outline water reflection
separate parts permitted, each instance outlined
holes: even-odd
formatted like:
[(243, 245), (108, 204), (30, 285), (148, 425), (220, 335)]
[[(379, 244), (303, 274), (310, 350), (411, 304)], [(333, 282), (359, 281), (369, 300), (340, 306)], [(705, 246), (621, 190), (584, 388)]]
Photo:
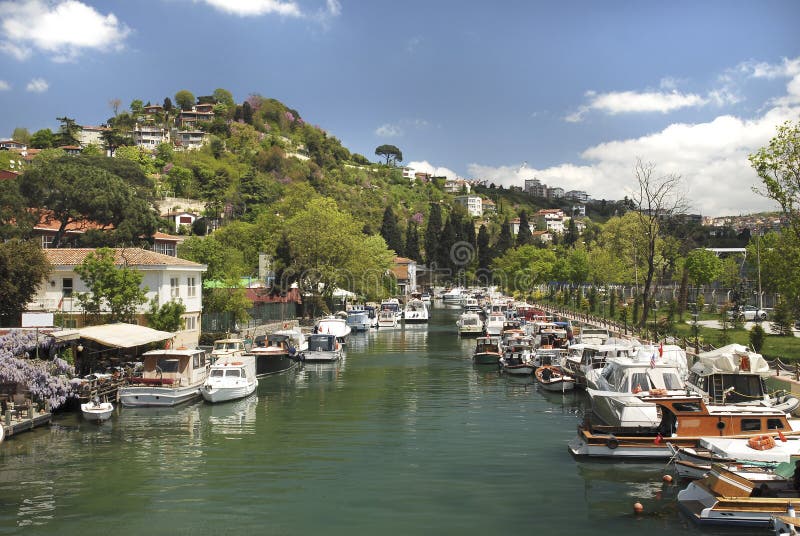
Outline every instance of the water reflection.
[(212, 433), (228, 435), (249, 434), (255, 434), (255, 424), (259, 399), (255, 394), (242, 399), (224, 403), (212, 404), (207, 404), (208, 421), (211, 426)]

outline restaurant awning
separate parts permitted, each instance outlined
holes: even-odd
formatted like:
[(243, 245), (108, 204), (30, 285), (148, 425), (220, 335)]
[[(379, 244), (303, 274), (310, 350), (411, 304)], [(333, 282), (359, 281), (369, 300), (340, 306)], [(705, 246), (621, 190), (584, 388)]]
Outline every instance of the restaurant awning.
[(170, 332), (156, 330), (146, 327), (133, 324), (120, 323), (86, 327), (79, 330), (80, 336), (82, 338), (94, 341), (107, 346), (123, 348), (128, 348), (165, 340), (173, 338), (175, 334)]

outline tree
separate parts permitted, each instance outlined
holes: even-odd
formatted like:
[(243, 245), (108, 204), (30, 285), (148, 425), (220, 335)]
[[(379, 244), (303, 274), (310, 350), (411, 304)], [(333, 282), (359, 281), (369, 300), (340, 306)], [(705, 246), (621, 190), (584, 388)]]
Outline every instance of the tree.
[(495, 255), (500, 256), (505, 254), (507, 250), (513, 246), (513, 237), (511, 231), (511, 225), (507, 216), (506, 217), (494, 248)]
[(551, 278), (553, 269), (556, 262), (556, 253), (552, 250), (539, 249), (531, 245), (525, 245), (513, 249), (509, 249), (505, 254), (494, 259), (492, 263), (492, 271), (495, 281), (508, 291), (530, 292), (534, 286), (546, 282)]
[(137, 116), (142, 114), (144, 110), (144, 104), (142, 100), (138, 99), (134, 99), (130, 104), (129, 107), (133, 115)]
[(133, 140), (127, 131), (115, 127), (105, 130), (101, 133), (101, 137), (103, 140), (105, 148), (109, 151), (110, 156), (115, 156), (116, 150), (120, 147), (133, 145)]
[(37, 290), (46, 280), (51, 271), (51, 267), (39, 245), (34, 241), (24, 241), (16, 239), (0, 243), (0, 324), (4, 326), (18, 326), (21, 319), (21, 313), (25, 311), (36, 294)]
[(778, 127), (777, 135), (770, 140), (768, 147), (763, 147), (749, 157), (752, 166), (763, 182), (764, 189), (753, 188), (755, 192), (777, 202), (784, 214), (796, 232), (800, 232), (800, 121), (794, 123), (788, 121)]
[(480, 270), (489, 271), (493, 257), (490, 242), (490, 236), (488, 230), (484, 224), (482, 224), (479, 229), (477, 237), (477, 247), (478, 269)]
[(146, 303), (147, 287), (141, 288), (143, 274), (128, 267), (124, 249), (117, 252), (108, 248), (100, 248), (86, 255), (83, 262), (75, 267), (75, 272), (91, 291), (87, 293), (76, 293), (77, 299), (84, 311), (95, 322), (100, 320), (103, 314), (108, 313), (108, 322), (134, 322), (138, 307)]
[(13, 132), (12, 136), (12, 140), (22, 143), (26, 145), (30, 145), (31, 141), (31, 135), (27, 128), (21, 127), (16, 127)]
[(74, 119), (65, 116), (56, 119), (62, 124), (56, 139), (56, 143), (60, 146), (77, 146), (79, 142), (77, 135), (80, 130), (80, 127)]
[(399, 255), (403, 253), (403, 246), (401, 233), (395, 216), (391, 206), (387, 206), (384, 211), (380, 234), (384, 239), (388, 247)]
[(577, 242), (578, 237), (578, 233), (576, 225), (574, 218), (569, 218), (568, 228), (564, 238), (564, 244), (571, 247)]
[(397, 147), (393, 145), (384, 144), (379, 146), (375, 149), (375, 154), (386, 159), (386, 165), (390, 165), (390, 161), (394, 165), (399, 162), (403, 160), (403, 156), (401, 150)]
[(532, 235), (527, 216), (526, 212), (524, 210), (520, 212), (520, 219), (519, 228), (516, 239), (516, 245), (518, 246), (530, 244), (532, 241)]
[(173, 105), (171, 100), (169, 97), (165, 97), (165, 98), (162, 105), (163, 108), (166, 113), (170, 113), (173, 109)]
[(760, 353), (764, 343), (766, 335), (765, 331), (761, 325), (756, 323), (751, 329), (749, 333), (749, 341), (752, 347), (755, 352)]
[(34, 164), (25, 171), (20, 182), (20, 191), (27, 205), (46, 221), (60, 223), (53, 242), (53, 247), (60, 247), (68, 226), (91, 222), (105, 228), (105, 239), (112, 243), (128, 245), (141, 242), (141, 237), (151, 237), (157, 227), (157, 217), (152, 205), (152, 187), (140, 170), (129, 168), (131, 164), (103, 157), (62, 157)]
[(53, 132), (48, 128), (36, 131), (31, 137), (30, 142), (30, 147), (38, 149), (46, 149), (54, 147), (55, 136)]
[(437, 246), (442, 228), (441, 209), (439, 203), (431, 203), (430, 208), (430, 212), (426, 229), (424, 242), (425, 246), (425, 257), (428, 264), (432, 266), (437, 260)]
[(251, 105), (247, 100), (242, 105), (242, 118), (245, 123), (252, 125), (253, 123), (253, 109)]
[(180, 90), (174, 96), (176, 104), (183, 110), (191, 110), (195, 103), (195, 97), (190, 91), (186, 90)]
[(213, 93), (213, 97), (216, 103), (220, 103), (225, 105), (229, 110), (235, 108), (235, 102), (232, 95), (230, 91), (222, 88), (217, 88)]
[(646, 270), (643, 287), (642, 300), (643, 307), (639, 318), (634, 320), (643, 328), (647, 321), (652, 299), (651, 291), (653, 287), (657, 261), (658, 245), (662, 230), (661, 223), (664, 218), (668, 218), (685, 210), (685, 202), (681, 194), (678, 190), (681, 184), (681, 176), (673, 174), (669, 174), (658, 177), (654, 176), (655, 165), (651, 163), (645, 164), (639, 159), (634, 168), (634, 173), (638, 187), (632, 197), (636, 209), (636, 213), (639, 226), (638, 232), (644, 241), (644, 259)]
[(695, 284), (701, 287), (714, 281), (721, 275), (722, 269), (722, 263), (715, 253), (706, 249), (695, 249), (688, 254), (685, 260), (684, 267), (688, 274), (689, 280)]
[(406, 233), (405, 246), (403, 255), (407, 258), (414, 260), (421, 264), (422, 260), (420, 251), (419, 234), (417, 224), (413, 220), (409, 219), (407, 226)]
[(121, 99), (117, 98), (113, 98), (108, 101), (109, 108), (110, 107), (111, 108), (114, 114), (114, 116), (118, 115), (120, 106), (122, 105), (122, 103)]
[(171, 332), (176, 332), (182, 329), (182, 315), (186, 312), (186, 308), (180, 299), (169, 301), (158, 307), (158, 298), (154, 297), (150, 303), (150, 309), (145, 315), (149, 327), (157, 330)]

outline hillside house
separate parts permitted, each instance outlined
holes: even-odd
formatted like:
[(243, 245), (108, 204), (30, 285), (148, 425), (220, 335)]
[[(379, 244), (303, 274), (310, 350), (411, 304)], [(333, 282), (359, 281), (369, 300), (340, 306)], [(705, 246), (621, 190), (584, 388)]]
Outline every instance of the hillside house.
[(417, 284), (417, 266), (414, 260), (402, 257), (395, 257), (393, 266), (390, 270), (396, 279), (399, 293), (406, 295), (416, 290)]
[(136, 126), (132, 133), (132, 136), (135, 146), (151, 151), (155, 150), (159, 144), (169, 142), (170, 138), (170, 134), (168, 130), (160, 127), (144, 125), (136, 125)]
[(547, 230), (553, 233), (563, 234), (565, 232), (568, 219), (562, 209), (542, 209), (536, 213), (535, 217), (540, 224), (539, 228), (543, 227)]
[(483, 215), (482, 200), (479, 196), (468, 196), (458, 196), (454, 197), (454, 202), (459, 205), (464, 206), (471, 217), (480, 217)]
[(111, 130), (110, 128), (98, 126), (81, 126), (77, 134), (79, 144), (83, 149), (89, 145), (96, 145), (100, 147), (105, 147), (105, 142), (103, 138), (103, 133)]

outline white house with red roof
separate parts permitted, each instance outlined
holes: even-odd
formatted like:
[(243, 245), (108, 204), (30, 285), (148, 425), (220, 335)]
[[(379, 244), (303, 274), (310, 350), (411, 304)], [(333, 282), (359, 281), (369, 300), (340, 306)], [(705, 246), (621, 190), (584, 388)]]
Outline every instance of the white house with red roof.
[(390, 270), (397, 282), (398, 291), (402, 294), (405, 295), (415, 291), (417, 286), (416, 267), (416, 261), (402, 257), (394, 257), (394, 264)]
[[(183, 328), (176, 334), (175, 345), (197, 346), (200, 334), (202, 305), (202, 274), (208, 269), (205, 265), (139, 248), (114, 248), (115, 264), (120, 267), (125, 266), (142, 274), (142, 286), (147, 288), (147, 302), (138, 308), (137, 323), (146, 325), (145, 313), (149, 310), (149, 302), (155, 297), (159, 306), (173, 300), (180, 300), (187, 309), (182, 316)], [(83, 327), (83, 313), (75, 293), (90, 291), (86, 285), (75, 272), (75, 267), (81, 264), (94, 248), (62, 248), (44, 250), (45, 256), (52, 266), (52, 270), (47, 280), (43, 282), (32, 302), (28, 304), (27, 311), (51, 312), (63, 315), (65, 327)]]

